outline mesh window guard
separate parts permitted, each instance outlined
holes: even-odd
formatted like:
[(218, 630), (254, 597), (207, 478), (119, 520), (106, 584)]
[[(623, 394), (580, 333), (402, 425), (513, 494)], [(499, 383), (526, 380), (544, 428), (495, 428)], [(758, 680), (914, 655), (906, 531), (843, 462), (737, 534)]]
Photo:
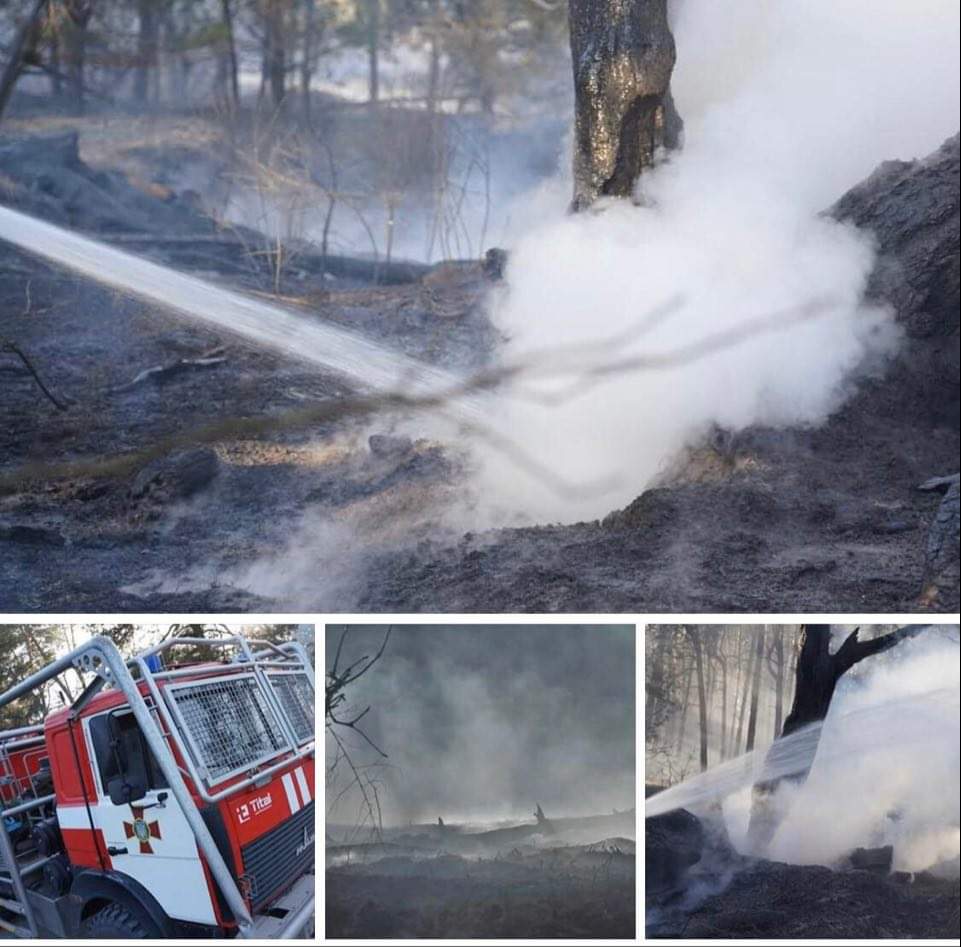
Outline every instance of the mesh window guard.
[(253, 676), (235, 676), (214, 680), (168, 687), (167, 691), (182, 720), (190, 744), (211, 781), (248, 769), (271, 756), (288, 745), (279, 722), (269, 705), (265, 694)]
[(296, 736), (298, 743), (304, 743), (314, 738), (314, 692), (305, 673), (272, 673), (268, 675), (275, 694), (292, 729)]

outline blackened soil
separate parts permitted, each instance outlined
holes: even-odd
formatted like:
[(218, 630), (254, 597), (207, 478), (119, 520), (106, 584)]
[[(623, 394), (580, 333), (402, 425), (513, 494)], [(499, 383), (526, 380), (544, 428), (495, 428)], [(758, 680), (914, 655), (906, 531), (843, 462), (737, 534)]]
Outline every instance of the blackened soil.
[(584, 849), (554, 849), (534, 855), (471, 860), (447, 854), (427, 859), (392, 858), (366, 865), (329, 868), (326, 873), (326, 934), (333, 938), (594, 938), (633, 939), (635, 935), (634, 856), (589, 852)]
[(912, 938), (957, 940), (959, 936), (959, 882), (924, 876), (906, 877), (877, 875), (866, 871), (837, 872), (821, 866), (799, 866), (758, 860), (737, 873), (728, 886), (703, 900), (691, 911), (648, 910), (648, 937), (703, 939), (721, 938), (792, 939), (843, 939), (854, 938), (874, 940)]

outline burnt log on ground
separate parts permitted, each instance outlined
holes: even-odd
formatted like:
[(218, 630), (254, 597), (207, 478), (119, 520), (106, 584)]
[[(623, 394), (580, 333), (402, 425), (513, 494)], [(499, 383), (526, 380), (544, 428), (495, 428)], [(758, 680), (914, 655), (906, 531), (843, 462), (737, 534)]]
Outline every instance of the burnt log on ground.
[(682, 126), (671, 97), (669, 84), (676, 56), (674, 39), (669, 26), (666, 0), (571, 0), (569, 7), (570, 36), (575, 92), (574, 210), (585, 208), (600, 196), (631, 197), (638, 176), (653, 163), (658, 147), (677, 147)]

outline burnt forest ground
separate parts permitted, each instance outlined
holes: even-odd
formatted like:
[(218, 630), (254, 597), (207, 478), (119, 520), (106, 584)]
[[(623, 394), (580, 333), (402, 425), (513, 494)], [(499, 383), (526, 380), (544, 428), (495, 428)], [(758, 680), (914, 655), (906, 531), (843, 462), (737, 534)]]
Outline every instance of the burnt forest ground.
[[(904, 399), (881, 379), (864, 380), (858, 393), (823, 427), (809, 430), (755, 429), (740, 433), (723, 451), (697, 445), (672, 476), (605, 520), (472, 532), (438, 527), (444, 508), (466, 487), (457, 444), (367, 438), (391, 430), (390, 423), (337, 421), (231, 437), (113, 474), (20, 475), (24, 464), (60, 465), (80, 459), (121, 457), (214, 421), (281, 415), (349, 392), (342, 379), (120, 295), (0, 242), (0, 336), (25, 354), (66, 410), (46, 400), (16, 351), (0, 352), (0, 604), (5, 611), (230, 611), (239, 610), (608, 612), (739, 611), (912, 611), (918, 608), (928, 531), (941, 497), (915, 489), (928, 477), (955, 472), (959, 450), (957, 419), (891, 409)], [(259, 235), (216, 226), (198, 200), (196, 183), (224, 174), (217, 134), (200, 120), (179, 116), (74, 118), (30, 109), (28, 103), (7, 120), (0, 141), (2, 202), (235, 288), (270, 295), (271, 275), (251, 250)], [(484, 313), (491, 282), (478, 264), (413, 269), (411, 279), (389, 286), (326, 271), (314, 248), (301, 248), (285, 279), (284, 296), (306, 317), (349, 327), (414, 356), (466, 372), (496, 356), (498, 337)], [(304, 546), (298, 573), (270, 562), (293, 545)], [(213, 352), (211, 365), (176, 365)], [(157, 366), (167, 370), (135, 383), (139, 373)]]
[[(607, 816), (555, 820), (546, 834), (535, 824), (498, 828), (487, 832), (464, 831), (458, 826), (416, 825), (401, 830), (385, 830), (380, 842), (333, 844), (331, 831), (343, 838), (344, 833), (329, 825), (326, 854), (326, 930), (328, 937), (389, 938), (634, 938), (636, 905), (634, 840), (621, 833), (634, 833), (634, 811)], [(593, 840), (586, 844), (574, 844), (576, 837)]]

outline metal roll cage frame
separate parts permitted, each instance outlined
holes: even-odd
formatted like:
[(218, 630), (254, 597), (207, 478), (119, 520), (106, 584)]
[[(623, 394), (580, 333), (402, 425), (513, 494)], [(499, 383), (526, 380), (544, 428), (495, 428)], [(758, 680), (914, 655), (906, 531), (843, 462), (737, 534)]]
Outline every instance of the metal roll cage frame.
[[(255, 783), (259, 783), (295, 761), (315, 754), (313, 739), (301, 746), (269, 681), (269, 668), (305, 673), (313, 691), (315, 687), (313, 668), (304, 647), (298, 642), (273, 643), (235, 635), (216, 638), (172, 637), (126, 661), (111, 640), (97, 635), (0, 695), (0, 708), (38, 688), (72, 667), (96, 678), (73, 703), (70, 711), (75, 718), (84, 705), (108, 683), (124, 695), (145, 739), (184, 814), (214, 878), (236, 920), (240, 937), (256, 937), (253, 920), (242, 894), (199, 811), (185, 782), (184, 774), (168, 744), (168, 738), (176, 744), (197, 793), (207, 804), (214, 804)], [(218, 792), (213, 792), (199, 771), (189, 735), (173, 716), (157, 681), (197, 676), (204, 671), (197, 667), (154, 671), (147, 660), (179, 646), (198, 645), (238, 648), (238, 655), (217, 670), (227, 674), (236, 671), (253, 674), (283, 730), (288, 746), (277, 750), (286, 754), (282, 761), (252, 773)], [(17, 867), (12, 843), (4, 826), (0, 824), (0, 859), (9, 866), (11, 880), (32, 936), (39, 936), (36, 920), (22, 879), (47, 862), (46, 857), (21, 869)], [(312, 898), (286, 923), (282, 937), (295, 938), (314, 911)], [(56, 800), (53, 794), (5, 809), (0, 799), (0, 816), (12, 816)], [(39, 726), (30, 726), (4, 732), (5, 737), (35, 738)], [(152, 700), (157, 719), (145, 700), (130, 669), (136, 668)]]

